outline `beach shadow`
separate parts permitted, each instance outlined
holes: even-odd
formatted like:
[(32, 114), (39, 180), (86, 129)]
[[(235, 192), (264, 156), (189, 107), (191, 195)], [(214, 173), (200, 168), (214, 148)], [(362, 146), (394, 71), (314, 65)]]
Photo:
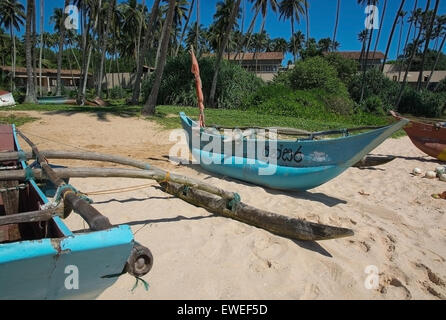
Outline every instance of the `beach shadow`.
[(340, 204), (347, 204), (347, 201), (321, 193), (315, 193), (308, 191), (286, 191), (270, 189), (264, 188), (265, 191), (273, 195), (280, 195), (278, 194), (286, 195), (292, 197), (296, 199), (313, 201), (315, 202), (319, 202), (329, 207), (334, 207)]
[(141, 221), (134, 221), (126, 223), (124, 224), (131, 226), (146, 225), (150, 224), (167, 223), (183, 221), (197, 221), (205, 219), (217, 217), (216, 216), (212, 214), (208, 216), (203, 216), (187, 217), (179, 215), (180, 216), (170, 218), (152, 219), (145, 220)]
[(105, 201), (94, 202), (94, 204), (108, 204), (116, 202), (122, 204), (136, 202), (142, 202), (150, 200), (164, 200), (176, 198), (172, 196), (170, 197), (157, 197), (137, 198), (131, 198), (123, 200), (114, 199), (110, 199)]
[(124, 118), (130, 118), (136, 115), (136, 112), (131, 111), (119, 110), (113, 107), (84, 107), (74, 106), (66, 110), (62, 110), (48, 111), (44, 112), (45, 115), (63, 115), (69, 117), (79, 113), (95, 114), (98, 120), (104, 122), (110, 122), (107, 115), (111, 115), (118, 116)]
[(395, 158), (400, 159), (406, 160), (410, 161), (415, 160), (422, 162), (431, 163), (443, 164), (446, 163), (438, 159), (433, 158), (429, 156), (412, 157), (402, 156), (395, 156)]
[(304, 249), (312, 251), (320, 254), (323, 256), (331, 258), (334, 257), (318, 243), (315, 241), (307, 241), (291, 240), (300, 247)]

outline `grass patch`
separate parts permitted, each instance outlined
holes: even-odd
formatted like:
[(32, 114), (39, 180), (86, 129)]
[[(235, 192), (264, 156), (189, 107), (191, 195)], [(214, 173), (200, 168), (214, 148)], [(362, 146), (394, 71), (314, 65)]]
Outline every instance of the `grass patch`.
[(51, 105), (29, 104), (21, 104), (9, 109), (4, 108), (0, 108), (0, 110), (17, 111), (38, 111), (42, 112), (44, 111), (48, 112), (53, 111), (67, 112), (92, 113), (100, 113), (98, 112), (110, 113), (120, 115), (130, 115), (139, 116), (141, 111), (141, 106), (129, 106), (121, 104), (114, 104), (110, 106), (103, 107), (95, 106), (87, 106), (65, 105)]
[(5, 116), (0, 114), (0, 124), (15, 124), (16, 126), (20, 126), (26, 124), (24, 123), (32, 122), (38, 120), (38, 118), (36, 118), (24, 115), (16, 115), (12, 114)]
[[(374, 125), (379, 126), (389, 124), (392, 120), (389, 116), (378, 117), (373, 115), (368, 117), (366, 115), (356, 116), (337, 116), (327, 113), (325, 119), (312, 119), (297, 117), (273, 115), (255, 112), (251, 110), (244, 111), (240, 110), (214, 109), (205, 109), (206, 125), (211, 126), (215, 124), (234, 127), (253, 126), (268, 127), (272, 126), (297, 128), (310, 131), (319, 131), (331, 129), (351, 128), (366, 125)], [(194, 107), (159, 106), (155, 116), (147, 118), (157, 122), (167, 129), (181, 128), (179, 116), (179, 112), (183, 111), (194, 120), (198, 119), (199, 113), (198, 109)]]

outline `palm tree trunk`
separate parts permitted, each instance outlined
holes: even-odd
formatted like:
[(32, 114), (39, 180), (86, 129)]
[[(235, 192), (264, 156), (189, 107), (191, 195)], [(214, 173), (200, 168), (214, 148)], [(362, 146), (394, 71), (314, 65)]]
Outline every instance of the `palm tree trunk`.
[(385, 70), (384, 69), (385, 64), (387, 60), (388, 55), (392, 41), (393, 37), (400, 14), (404, 6), (405, 0), (401, 0), (401, 3), (398, 11), (395, 17), (390, 35), (388, 41), (386, 48), (386, 50), (383, 62), (381, 67), (381, 71)]
[(162, 78), (167, 57), (168, 47), (170, 39), (169, 34), (170, 36), (173, 21), (176, 4), (176, 0), (169, 0), (169, 7), (164, 25), (161, 46), (161, 51), (158, 64), (155, 73), (155, 78), (153, 86), (150, 95), (147, 100), (142, 111), (142, 115), (152, 115), (155, 113), (155, 109)]
[[(139, 56), (141, 53), (141, 49), (140, 51), (141, 45), (141, 38), (144, 20), (144, 14), (145, 4), (145, 0), (142, 0), (142, 5), (140, 18), (140, 22), (138, 28), (138, 35), (136, 49), (136, 57), (135, 61), (138, 62), (139, 60)], [(138, 66), (135, 67), (138, 68)]]
[(161, 30), (162, 30), (160, 39), (159, 39), (157, 51), (155, 61), (155, 69), (157, 69), (159, 60), (160, 60), (161, 50), (161, 43), (163, 42), (165, 33), (164, 31), (166, 26), (164, 20), (164, 24), (162, 21), (161, 26)]
[(57, 63), (57, 68), (56, 89), (56, 95), (59, 96), (61, 95), (62, 83), (61, 79), (62, 57), (63, 48), (65, 37), (65, 20), (66, 16), (65, 13), (65, 9), (69, 4), (69, 0), (65, 0), (64, 4), (64, 8), (61, 10), (63, 11), (62, 20), (60, 23), (60, 28), (59, 45)]
[(26, 24), (25, 41), (26, 71), (27, 69), (27, 88), (26, 92), (25, 103), (37, 103), (36, 93), (35, 91), (33, 75), (32, 56), (32, 24), (35, 4), (35, 0), (28, 0), (27, 3)]
[(238, 56), (240, 51), (244, 48), (242, 47), (245, 46), (245, 49), (244, 49), (240, 60), (239, 63), (241, 65), (244, 59), (246, 51), (248, 50), (250, 44), (252, 39), (252, 35), (255, 24), (256, 21), (261, 8), (259, 5), (256, 9), (256, 11), (252, 19), (249, 27), (247, 31), (248, 37), (246, 44), (245, 42), (246, 38), (244, 37), (243, 41), (241, 41), (238, 52), (236, 56)]
[(296, 59), (297, 61), (296, 54), (297, 54), (296, 47), (296, 42), (294, 36), (294, 14), (291, 18), (291, 33), (292, 31), (291, 39), (293, 43), (293, 50), (294, 64), (296, 64)]
[(104, 70), (105, 58), (107, 46), (107, 37), (109, 33), (110, 29), (110, 25), (112, 17), (113, 9), (113, 2), (110, 2), (109, 5), (107, 12), (107, 23), (106, 28), (102, 36), (102, 37), (101, 60), (99, 68), (99, 76), (97, 90), (97, 95), (100, 99), (102, 96), (102, 82)]
[(178, 45), (175, 52), (175, 57), (178, 56), (179, 50), (183, 41), (184, 37), (188, 27), (193, 10), (195, 0), (192, 0), (189, 10), (187, 19), (181, 35), (180, 38)]
[(39, 88), (40, 96), (42, 96), (42, 65), (43, 45), (43, 41), (44, 21), (44, 0), (39, 0), (40, 2), (40, 43), (39, 62)]
[(362, 82), (361, 95), (360, 102), (362, 102), (364, 97), (366, 82), (366, 76), (368, 61), (369, 54), (372, 40), (373, 36), (373, 28), (371, 28), (370, 31), (370, 36), (368, 42), (368, 44), (364, 61), (363, 66), (363, 75)]
[(224, 51), (227, 45), (228, 41), (239, 11), (241, 0), (237, 0), (233, 7), (229, 21), (223, 40), (222, 44), (220, 48), (216, 59), (215, 68), (212, 84), (210, 94), (209, 101), (212, 106), (215, 106), (215, 97), (217, 85), (219, 70)]
[(339, 21), (340, 10), (341, 0), (337, 0), (337, 8), (335, 24), (333, 38), (332, 42), (334, 46), (334, 44), (336, 40), (337, 33)]
[(11, 49), (11, 53), (12, 69), (12, 75), (10, 78), (10, 79), (11, 85), (10, 83), (11, 88), (11, 92), (13, 92), (15, 89), (15, 67), (16, 53), (16, 49), (15, 38), (13, 28), (11, 23), (10, 28), (10, 34), (13, 45)]
[[(415, 56), (422, 33), (423, 29), (421, 24), (416, 38), (414, 42), (414, 47), (412, 51), (406, 68), (404, 77), (397, 100), (395, 106), (398, 108), (399, 105), (406, 85), (408, 74), (412, 64), (414, 56)], [(425, 14), (429, 11), (430, 0), (428, 0), (424, 13)], [(418, 20), (418, 16), (415, 21), (415, 31)]]
[(196, 12), (196, 50), (196, 56), (199, 57), (200, 55), (199, 41), (200, 31), (200, 0), (195, 0), (197, 1)]
[[(87, 57), (86, 62), (84, 65), (84, 70), (83, 74), (84, 74), (81, 94), (82, 98), (81, 104), (83, 105), (85, 103), (86, 89), (87, 84), (88, 80), (88, 76), (89, 68), (91, 57), (93, 46), (93, 39), (91, 39), (90, 43), (87, 45), (88, 49)], [(102, 0), (99, 0), (98, 3), (97, 10), (94, 23), (93, 30), (97, 29), (98, 20), (99, 16), (99, 12), (102, 5)]]
[(434, 24), (438, 10), (440, 0), (436, 0), (435, 5), (430, 24), (429, 25), (426, 36), (424, 52), (423, 53), (421, 66), (417, 84), (417, 90), (421, 90), (423, 75), (427, 52), (428, 52), (430, 40), (431, 40), (432, 32)]
[(32, 20), (32, 46), (33, 76), (34, 86), (36, 93), (36, 97), (37, 95), (37, 67), (36, 46), (37, 42), (36, 23), (36, 5), (34, 1), (34, 6)]
[(144, 56), (147, 51), (152, 40), (154, 31), (156, 24), (158, 16), (160, 0), (155, 0), (155, 1), (152, 7), (150, 19), (144, 38), (142, 50), (139, 55), (139, 59), (137, 67), (137, 72), (135, 78), (132, 98), (131, 103), (134, 105), (138, 104), (139, 100), (140, 92), (140, 86), (142, 78), (143, 70)]
[(383, 12), (382, 12), (380, 24), (378, 32), (377, 37), (374, 48), (373, 56), (372, 59), (374, 59), (375, 55), (379, 42), (381, 33), (384, 20), (387, 7), (387, 0), (385, 0), (383, 8)]
[(446, 33), (443, 37), (442, 41), (438, 50), (436, 58), (434, 65), (430, 74), (427, 82), (425, 88), (428, 89), (429, 85), (435, 70), (439, 61), (439, 59), (441, 55), (442, 51), (446, 41)]
[(306, 24), (307, 41), (307, 43), (308, 43), (310, 36), (310, 26), (309, 15), (308, 0), (305, 0), (305, 4), (304, 2), (305, 8)]
[(398, 75), (398, 82), (400, 81), (401, 75), (401, 61), (399, 57), (400, 57), (400, 53), (402, 37), (404, 26), (404, 17), (401, 17), (401, 22), (399, 38), (397, 52), (397, 62), (399, 74)]

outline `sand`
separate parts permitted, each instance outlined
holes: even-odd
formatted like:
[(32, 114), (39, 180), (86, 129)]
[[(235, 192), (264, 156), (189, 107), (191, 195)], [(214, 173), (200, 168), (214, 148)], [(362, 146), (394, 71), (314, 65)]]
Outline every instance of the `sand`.
[[(354, 237), (318, 242), (301, 242), (279, 237), (260, 229), (225, 218), (216, 216), (203, 209), (195, 207), (152, 187), (126, 193), (94, 196), (95, 206), (115, 224), (130, 224), (137, 241), (151, 249), (155, 262), (152, 271), (144, 277), (150, 286), (147, 292), (141, 284), (132, 292), (136, 280), (128, 275), (121, 276), (115, 284), (100, 295), (98, 299), (446, 299), (446, 200), (434, 200), (430, 195), (446, 191), (446, 183), (410, 175), (414, 167), (418, 167), (425, 171), (434, 169), (439, 163), (415, 148), (407, 137), (387, 140), (372, 153), (398, 156), (393, 162), (374, 169), (350, 169), (334, 180), (307, 192), (286, 192), (267, 189), (205, 172), (196, 166), (177, 166), (165, 161), (172, 143), (168, 141), (169, 131), (164, 131), (155, 123), (141, 119), (120, 117), (102, 113), (92, 114), (49, 112), (25, 112), (41, 120), (21, 126), (21, 130), (36, 142), (41, 149), (89, 150), (126, 156), (144, 160), (178, 173), (201, 179), (241, 195), (242, 201), (260, 208), (311, 221), (350, 228), (355, 231)], [(147, 184), (151, 181), (130, 179), (96, 179), (72, 179), (72, 184), (84, 193)], [(73, 214), (65, 221), (72, 230), (81, 230), (87, 227), (79, 216)], [(98, 166), (97, 163), (81, 163), (77, 161), (54, 161), (54, 163), (75, 166)], [(379, 271), (376, 277), (366, 272)], [(99, 164), (110, 168), (114, 165)]]

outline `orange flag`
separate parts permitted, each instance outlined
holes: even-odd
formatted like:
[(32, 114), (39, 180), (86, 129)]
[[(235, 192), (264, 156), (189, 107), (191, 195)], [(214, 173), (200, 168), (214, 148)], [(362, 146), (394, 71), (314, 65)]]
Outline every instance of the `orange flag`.
[(200, 127), (205, 127), (204, 106), (204, 98), (202, 90), (202, 84), (200, 74), (199, 65), (195, 55), (194, 52), (193, 48), (191, 48), (192, 65), (191, 72), (195, 75), (196, 91), (197, 95), (198, 105), (200, 112), (199, 123)]

